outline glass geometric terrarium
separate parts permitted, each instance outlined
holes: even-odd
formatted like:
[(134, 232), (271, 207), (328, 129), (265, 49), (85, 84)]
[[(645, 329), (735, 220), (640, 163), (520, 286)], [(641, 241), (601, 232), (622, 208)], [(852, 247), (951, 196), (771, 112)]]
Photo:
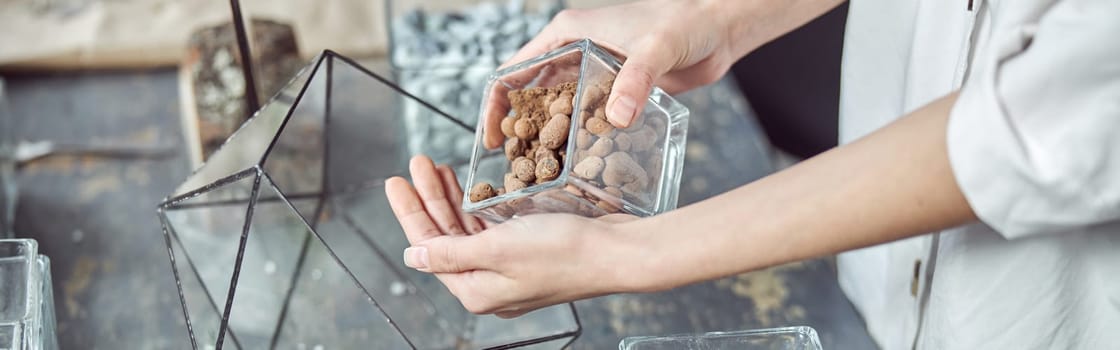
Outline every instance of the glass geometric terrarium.
[[(407, 176), (407, 162), (413, 154), (408, 143), (437, 140), (411, 140), (399, 115), (410, 109), (422, 109), (440, 122), (456, 125), (450, 132), (470, 137), (473, 128), (407, 93), (392, 82), (335, 53), (326, 50), (296, 76), (235, 133), (158, 208), (192, 346), (196, 349), (507, 349), (511, 348), (560, 349), (572, 341), (581, 330), (572, 304), (553, 306), (512, 320), (469, 314), (435, 277), (405, 267), (400, 256), (408, 244), (386, 201), (382, 181), (392, 176)], [(428, 156), (463, 172), (467, 164), (459, 156), (437, 153)]]

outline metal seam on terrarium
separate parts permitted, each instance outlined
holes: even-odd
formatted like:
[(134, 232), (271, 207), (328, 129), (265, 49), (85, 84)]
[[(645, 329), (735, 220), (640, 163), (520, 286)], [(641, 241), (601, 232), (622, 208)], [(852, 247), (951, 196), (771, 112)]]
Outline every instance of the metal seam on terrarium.
[(245, 222), (243, 226), (233, 272), (230, 283), (230, 287), (227, 296), (222, 318), (216, 343), (216, 350), (222, 350), (225, 333), (228, 328), (228, 323), (236, 291), (242, 263), (249, 233), (253, 219), (253, 213), (255, 209), (256, 199), (259, 193), (260, 182), (263, 171), (258, 167), (254, 167), (257, 172), (251, 192), (251, 200), (246, 211)]
[(327, 141), (327, 133), (331, 130), (330, 126), (332, 118), (331, 115), (331, 107), (333, 99), (333, 69), (334, 57), (332, 54), (327, 62), (326, 100), (325, 101), (322, 133), (323, 157), (322, 167), (320, 169), (320, 179), (319, 202), (315, 211), (316, 216), (313, 218), (312, 229), (314, 230), (318, 223), (319, 214), (323, 207), (325, 202), (330, 183), (328, 173), (328, 169), (330, 169), (331, 142)]
[[(398, 335), (408, 344), (411, 349), (417, 349), (410, 338), (408, 338), (396, 323), (390, 318), (384, 308), (374, 299), (370, 293), (360, 282), (350, 269), (344, 264), (338, 256), (317, 231), (314, 230), (302, 216), (297, 215), (307, 228), (315, 237), (339, 267), (341, 267), (354, 284), (366, 295), (367, 299), (371, 302), (381, 315), (385, 316), (386, 320)], [(280, 197), (291, 210), (298, 212), (292, 203), (281, 195)], [(279, 189), (270, 181), (270, 185), (274, 190), (279, 191)], [(269, 176), (262, 172), (263, 176)]]
[[(323, 210), (326, 197), (325, 195), (328, 183), (327, 169), (329, 169), (330, 156), (329, 147), (330, 143), (326, 139), (326, 133), (330, 130), (329, 125), (332, 100), (333, 80), (333, 56), (327, 59), (326, 72), (326, 101), (324, 106), (323, 125), (321, 137), (323, 141), (323, 163), (320, 169), (320, 189), (317, 196), (318, 200), (313, 211), (309, 229), (313, 231), (317, 228), (318, 222)], [(275, 349), (279, 338), (281, 327), (286, 319), (290, 304), (296, 288), (297, 280), (302, 273), (305, 261), (310, 245), (310, 231), (301, 244), (301, 249), (296, 261), (296, 268), (291, 278), (291, 282), (287, 292), (270, 341), (269, 349)], [(282, 190), (272, 182), (271, 176), (265, 171), (266, 177), (281, 197), (286, 197)], [(297, 211), (297, 215), (303, 216)]]
[(244, 95), (249, 113), (249, 117), (259, 109), (260, 105), (257, 97), (256, 84), (252, 71), (252, 57), (243, 19), (239, 0), (230, 0), (231, 11), (236, 40), (242, 62), (242, 75), (245, 82), (245, 88)]
[(473, 128), (469, 126), (464, 122), (448, 114), (442, 110), (406, 91), (394, 83), (358, 64), (349, 58), (338, 54), (331, 50), (324, 50), (324, 53), (331, 55), (345, 62), (351, 66), (383, 83), (398, 93), (404, 95), (426, 107), (438, 113), (437, 114), (467, 131), (473, 132)]
[[(187, 251), (173, 225), (168, 224), (166, 227), (172, 238), (179, 246), (183, 248), (184, 257), (192, 273), (203, 289), (206, 298), (215, 314), (222, 315), (205, 281), (199, 273), (199, 269)], [(183, 306), (185, 317), (188, 323), (188, 328), (193, 342), (195, 342), (195, 336), (189, 318), (184, 295), (182, 289), (180, 289), (181, 297), (181, 303)], [(230, 330), (231, 339), (238, 348), (241, 348), (240, 342), (235, 332)], [(176, 272), (177, 286), (181, 287), (180, 280)], [(172, 254), (172, 263), (173, 269), (177, 270), (174, 264), (173, 252)], [(161, 220), (166, 220), (166, 217), (161, 214)]]
[[(203, 202), (195, 203), (183, 203), (181, 204), (175, 203), (160, 207), (170, 210), (177, 210), (216, 206), (225, 206), (239, 204), (245, 204), (251, 201), (247, 198), (241, 199), (226, 199)], [(292, 200), (302, 200), (320, 197), (320, 194), (316, 192), (304, 192), (286, 196)], [(264, 198), (258, 200), (258, 203), (269, 203), (279, 201), (279, 198)]]
[(253, 168), (249, 168), (237, 172), (231, 175), (226, 176), (201, 187), (187, 192), (181, 195), (166, 198), (159, 206), (166, 208), (170, 206), (173, 206), (179, 202), (191, 199), (205, 193), (213, 190), (218, 187), (224, 186), (234, 182), (236, 182), (248, 177), (248, 175), (254, 172)]
[(163, 233), (172, 271), (176, 286), (181, 306), (184, 316), (189, 338), (193, 349), (197, 350), (198, 348), (188, 310), (184, 292), (182, 287), (181, 278), (176, 267), (176, 263), (169, 231), (169, 224), (167, 221), (166, 216), (162, 208), (157, 210), (161, 223)]
[(504, 350), (518, 348), (531, 345), (539, 344), (555, 340), (573, 336), (575, 332), (566, 332), (562, 333), (547, 336), (514, 342), (482, 349), (485, 350)]
[(582, 324), (578, 315), (578, 312), (573, 302), (569, 302), (568, 305), (572, 313), (572, 317), (576, 324), (576, 328), (573, 333), (573, 337), (569, 341), (563, 348), (566, 348), (572, 344), (582, 333)]
[(273, 133), (274, 137), (270, 141), (268, 146), (258, 162), (256, 164), (262, 167), (270, 156), (273, 149), (278, 142), (299, 103), (301, 102), (307, 90), (312, 84), (315, 78), (319, 72), (319, 68), (324, 60), (326, 59), (325, 55), (321, 55), (316, 61), (312, 70), (307, 80), (301, 88), (299, 92), (294, 99), (293, 104), (288, 108), (282, 121), (278, 129)]

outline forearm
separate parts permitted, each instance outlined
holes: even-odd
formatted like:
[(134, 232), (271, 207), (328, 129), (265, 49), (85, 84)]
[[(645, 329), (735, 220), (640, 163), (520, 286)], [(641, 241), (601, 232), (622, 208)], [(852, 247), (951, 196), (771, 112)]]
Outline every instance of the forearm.
[(715, 0), (711, 5), (713, 16), (728, 30), (727, 34), (729, 54), (736, 58), (742, 57), (761, 46), (785, 34), (798, 28), (841, 4), (845, 0), (759, 0), (731, 1)]
[(955, 99), (955, 94), (934, 102), (860, 140), (831, 150), (788, 169), (708, 200), (662, 215), (640, 220), (624, 225), (622, 234), (636, 244), (629, 253), (637, 257), (635, 268), (659, 272), (642, 279), (629, 281), (628, 289), (657, 290), (735, 274), (780, 264), (892, 241), (974, 221), (975, 216), (958, 188), (949, 164), (945, 141), (945, 133), (949, 112)]

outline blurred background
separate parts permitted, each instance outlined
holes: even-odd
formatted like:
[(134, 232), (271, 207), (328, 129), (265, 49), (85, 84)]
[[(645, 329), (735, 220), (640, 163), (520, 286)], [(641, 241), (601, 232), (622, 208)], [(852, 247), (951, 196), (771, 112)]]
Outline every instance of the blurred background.
[[(248, 34), (249, 57), (240, 52), (228, 0), (8, 0), (0, 2), (0, 194), (0, 237), (34, 238), (51, 259), (58, 339), (62, 349), (163, 349), (191, 347), (154, 207), (254, 112), (325, 48), (351, 58), (456, 118), (472, 124), (485, 77), (562, 8), (586, 8), (625, 2), (616, 0), (526, 1), (244, 0), (239, 2)], [(681, 196), (682, 206), (739, 186), (834, 146), (845, 5), (746, 57), (719, 83), (678, 96), (693, 112)], [(826, 348), (873, 348), (860, 320), (836, 286), (834, 261), (822, 258), (662, 293), (612, 296), (577, 303), (584, 330), (573, 348), (613, 348), (622, 337), (805, 325), (816, 327)], [(488, 16), (500, 16), (500, 23), (488, 25)]]

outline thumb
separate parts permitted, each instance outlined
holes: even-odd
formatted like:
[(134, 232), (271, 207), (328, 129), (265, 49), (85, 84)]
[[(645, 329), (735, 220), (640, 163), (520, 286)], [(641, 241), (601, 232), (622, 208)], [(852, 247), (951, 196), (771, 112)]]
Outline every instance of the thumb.
[(613, 83), (612, 92), (606, 104), (606, 113), (609, 121), (615, 126), (621, 128), (629, 127), (645, 105), (655, 80), (669, 71), (674, 64), (673, 56), (654, 45), (645, 44), (638, 47), (623, 64)]
[(484, 238), (478, 234), (471, 236), (440, 236), (423, 241), (414, 246), (406, 248), (403, 255), (405, 265), (423, 272), (436, 273), (459, 273), (479, 269), (484, 266), (484, 257), (488, 256), (483, 245), (477, 242)]

